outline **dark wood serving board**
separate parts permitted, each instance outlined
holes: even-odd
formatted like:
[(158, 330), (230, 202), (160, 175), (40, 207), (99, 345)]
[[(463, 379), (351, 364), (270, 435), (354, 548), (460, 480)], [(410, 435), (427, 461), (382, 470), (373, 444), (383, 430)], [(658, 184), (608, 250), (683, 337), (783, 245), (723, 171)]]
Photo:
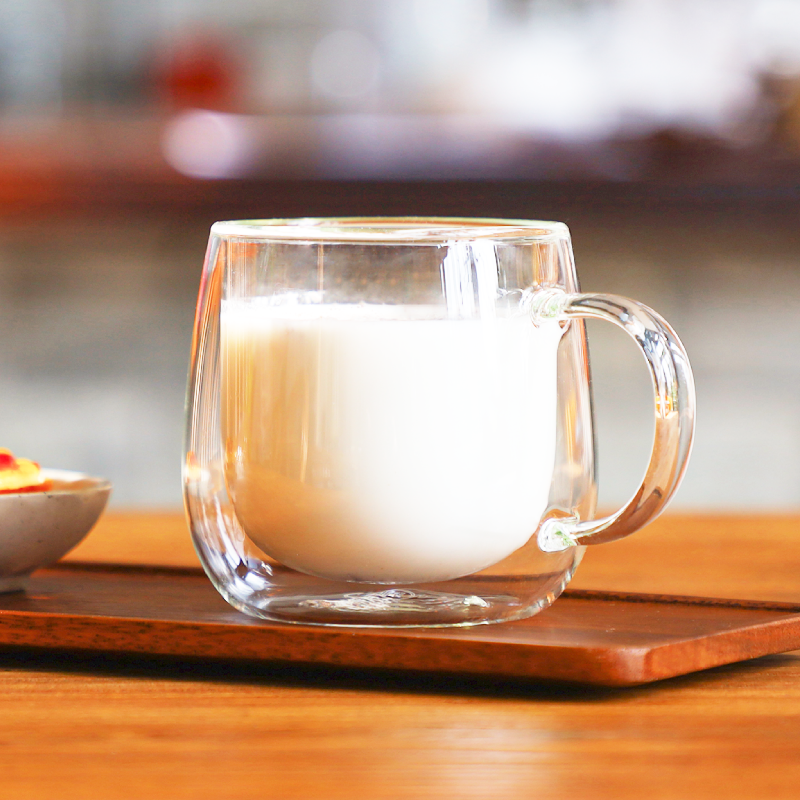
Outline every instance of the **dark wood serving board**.
[(746, 659), (800, 648), (800, 605), (666, 596), (567, 591), (552, 607), (525, 621), (458, 629), (401, 629), (331, 628), (270, 623), (248, 617), (227, 605), (199, 570), (70, 563), (39, 571), (31, 577), (27, 591), (0, 595), (0, 646), (243, 660), (293, 662), (573, 681), (612, 686), (636, 685)]

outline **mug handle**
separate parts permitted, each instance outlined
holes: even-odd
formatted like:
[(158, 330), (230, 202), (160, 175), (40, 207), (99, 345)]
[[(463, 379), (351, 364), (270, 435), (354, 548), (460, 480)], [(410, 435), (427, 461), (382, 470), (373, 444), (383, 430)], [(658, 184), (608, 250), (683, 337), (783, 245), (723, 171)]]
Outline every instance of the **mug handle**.
[(609, 321), (621, 328), (637, 342), (649, 366), (655, 395), (655, 433), (651, 457), (641, 485), (629, 502), (617, 512), (601, 519), (582, 521), (573, 517), (549, 517), (539, 528), (538, 545), (545, 552), (558, 552), (573, 546), (605, 543), (627, 536), (654, 519), (662, 512), (677, 489), (684, 475), (692, 445), (695, 423), (695, 391), (693, 377), (685, 349), (670, 325), (657, 313), (639, 302), (620, 296), (604, 294), (574, 294), (555, 289), (542, 289), (531, 296), (531, 317), (535, 325), (548, 320), (564, 321), (573, 318), (595, 318)]

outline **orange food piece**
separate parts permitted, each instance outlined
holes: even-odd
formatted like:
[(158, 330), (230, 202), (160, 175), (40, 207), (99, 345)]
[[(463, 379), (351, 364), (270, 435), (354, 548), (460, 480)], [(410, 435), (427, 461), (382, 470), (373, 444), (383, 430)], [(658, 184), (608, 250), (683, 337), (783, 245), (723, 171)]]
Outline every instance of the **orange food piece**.
[(50, 488), (51, 482), (42, 476), (38, 463), (25, 459), (15, 458), (9, 450), (0, 447), (0, 494), (28, 492), (45, 491)]

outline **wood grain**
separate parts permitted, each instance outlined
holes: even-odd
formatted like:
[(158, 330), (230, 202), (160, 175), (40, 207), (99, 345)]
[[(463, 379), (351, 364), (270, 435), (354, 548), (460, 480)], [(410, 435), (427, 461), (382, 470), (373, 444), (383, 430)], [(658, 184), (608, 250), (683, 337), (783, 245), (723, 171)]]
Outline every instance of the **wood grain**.
[[(589, 548), (570, 588), (736, 598), (762, 600), (800, 601), (800, 515), (666, 514), (640, 532), (622, 541)], [(116, 512), (106, 514), (86, 540), (68, 555), (66, 560), (174, 566), (199, 566), (183, 514), (174, 512), (141, 515)]]
[(795, 798), (800, 777), (800, 659), (775, 657), (637, 689), (591, 691), (497, 683), (399, 679), (384, 675), (332, 671), (240, 668), (126, 660), (13, 658), (6, 656), (0, 672), (0, 732), (0, 796), (12, 798), (221, 798), (378, 798), (529, 798), (544, 794), (594, 800), (640, 798)]
[(133, 567), (100, 568), (69, 565), (42, 571), (32, 578), (27, 591), (0, 596), (0, 645), (266, 661), (282, 661), (510, 677), (558, 679), (613, 686), (635, 685), (800, 646), (800, 604), (741, 603), (655, 596), (576, 592), (564, 596), (552, 607), (534, 617), (514, 623), (459, 629), (342, 629), (268, 623), (245, 616), (228, 606), (199, 571)]
[(143, 564), (181, 567), (186, 566), (201, 567), (193, 547), (185, 516), (179, 512), (152, 512), (145, 514), (117, 512), (106, 512), (85, 540), (66, 556), (65, 561), (72, 561), (127, 564)]
[(744, 515), (722, 514), (673, 515), (667, 514), (639, 532), (623, 540), (589, 549), (571, 585), (575, 588), (591, 588), (635, 592), (650, 592), (744, 598), (758, 600), (800, 601), (800, 515)]
[[(0, 798), (121, 800), (129, 798), (354, 799), (574, 797), (583, 800), (674, 799), (795, 800), (800, 782), (800, 658), (796, 654), (768, 657), (628, 690), (574, 688), (499, 681), (313, 668), (242, 665), (97, 656), (0, 653)], [(590, 551), (578, 574), (578, 585), (593, 588), (799, 600), (800, 517), (713, 517), (665, 517), (634, 538)], [(145, 528), (151, 533), (128, 542), (135, 560), (172, 562), (184, 534), (182, 519), (142, 516), (106, 518), (86, 543), (100, 561), (118, 552), (111, 530), (125, 536)], [(697, 558), (680, 559), (675, 544), (696, 547)]]

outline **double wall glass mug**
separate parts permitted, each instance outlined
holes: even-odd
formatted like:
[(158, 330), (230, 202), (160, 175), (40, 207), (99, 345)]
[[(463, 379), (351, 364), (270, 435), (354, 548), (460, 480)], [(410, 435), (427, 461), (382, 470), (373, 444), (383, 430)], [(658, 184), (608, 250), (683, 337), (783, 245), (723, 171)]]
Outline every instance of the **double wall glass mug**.
[[(694, 424), (694, 386), (685, 350), (662, 317), (638, 302), (613, 295), (579, 293), (568, 229), (563, 223), (448, 218), (350, 218), (224, 222), (213, 225), (198, 300), (188, 392), (186, 449), (183, 470), (186, 509), (197, 553), (214, 586), (236, 609), (267, 620), (309, 624), (396, 626), (469, 625), (525, 618), (550, 604), (565, 589), (587, 546), (619, 539), (642, 527), (661, 512), (680, 484), (690, 451)], [(638, 344), (650, 368), (655, 396), (655, 439), (644, 479), (630, 501), (613, 515), (595, 519), (596, 485), (589, 368), (584, 321), (586, 317), (608, 320), (624, 329)]]

